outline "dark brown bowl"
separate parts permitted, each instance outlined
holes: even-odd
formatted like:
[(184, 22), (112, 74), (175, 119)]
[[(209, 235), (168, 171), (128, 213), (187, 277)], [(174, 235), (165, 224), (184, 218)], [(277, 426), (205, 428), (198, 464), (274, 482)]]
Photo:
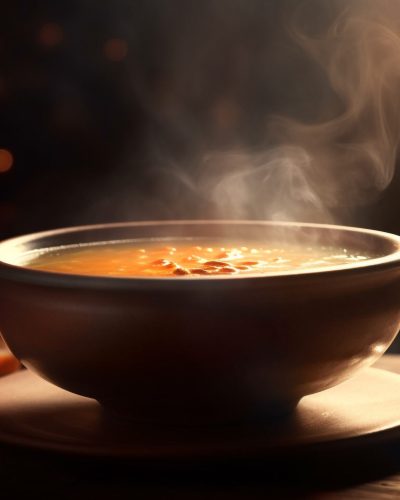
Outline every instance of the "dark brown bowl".
[[(140, 420), (164, 422), (223, 422), (283, 413), (294, 408), (303, 396), (326, 389), (346, 379), (362, 367), (372, 364), (387, 349), (400, 327), (400, 238), (389, 234), (361, 229), (327, 225), (265, 222), (182, 221), (116, 224), (63, 229), (14, 238), (0, 244), (0, 330), (13, 353), (29, 368), (51, 382), (67, 390), (96, 399), (106, 407)], [(186, 278), (119, 278), (61, 274), (30, 269), (18, 264), (26, 252), (43, 248), (80, 243), (151, 237), (179, 238), (183, 237), (232, 238), (261, 243), (295, 241), (302, 245), (323, 244), (352, 248), (378, 256), (366, 261), (321, 269), (257, 276)]]

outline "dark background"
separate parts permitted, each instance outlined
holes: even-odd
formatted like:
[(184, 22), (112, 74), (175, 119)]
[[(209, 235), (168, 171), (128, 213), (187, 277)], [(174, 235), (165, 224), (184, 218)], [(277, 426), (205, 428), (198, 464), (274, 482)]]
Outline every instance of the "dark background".
[[(272, 113), (287, 114), (298, 119), (313, 121), (327, 102), (335, 103), (335, 98), (323, 73), (287, 35), (285, 28), (288, 14), (297, 5), (297, 1), (249, 0), (117, 0), (100, 2), (92, 0), (62, 2), (29, 0), (8, 2), (0, 18), (0, 139), (0, 157), (0, 234), (2, 238), (54, 227), (126, 220), (213, 217), (213, 206), (202, 190), (190, 189), (169, 174), (176, 167), (195, 179), (201, 172), (203, 157), (210, 152), (242, 149), (258, 151), (268, 146), (265, 125), (267, 116)], [(338, 222), (400, 233), (400, 176), (397, 172), (389, 188), (363, 206), (338, 208)], [(326, 9), (316, 13), (310, 21), (318, 32), (330, 18), (328, 1)]]
[[(13, 155), (12, 167), (0, 174), (0, 233), (2, 237), (53, 227), (120, 220), (213, 217), (213, 208), (201, 192), (191, 191), (190, 202), (178, 203), (187, 196), (185, 186), (170, 179), (168, 168), (175, 166), (188, 173), (199, 172), (202, 157), (209, 152), (242, 148), (257, 150), (266, 146), (265, 119), (271, 113), (280, 113), (311, 121), (323, 102), (335, 99), (321, 71), (285, 33), (285, 20), (297, 1), (239, 0), (200, 1), (192, 0), (118, 0), (101, 2), (90, 0), (62, 2), (29, 0), (9, 2), (2, 8), (0, 39), (0, 147)], [(367, 205), (339, 213), (339, 222), (364, 226), (400, 233), (399, 208), (399, 178), (397, 174), (390, 187)], [(311, 22), (323, 26), (325, 13), (317, 12)]]

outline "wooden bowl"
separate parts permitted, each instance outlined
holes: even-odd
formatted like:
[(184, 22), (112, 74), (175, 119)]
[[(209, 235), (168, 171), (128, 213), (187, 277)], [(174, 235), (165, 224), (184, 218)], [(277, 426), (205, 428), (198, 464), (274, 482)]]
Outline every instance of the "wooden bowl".
[[(323, 390), (341, 382), (382, 355), (394, 338), (400, 326), (400, 238), (386, 233), (355, 228), (314, 224), (219, 221), (180, 221), (114, 224), (63, 229), (14, 238), (0, 244), (0, 329), (10, 349), (26, 366), (47, 380), (69, 391), (96, 399), (106, 408), (134, 419), (155, 422), (189, 423), (230, 422), (279, 415), (292, 410), (303, 396)], [(27, 251), (69, 244), (151, 237), (199, 237), (232, 239), (262, 243), (295, 242), (301, 245), (329, 245), (352, 248), (378, 257), (351, 264), (257, 276), (224, 276), (188, 279), (170, 278), (119, 278), (61, 274), (30, 269), (18, 263)]]

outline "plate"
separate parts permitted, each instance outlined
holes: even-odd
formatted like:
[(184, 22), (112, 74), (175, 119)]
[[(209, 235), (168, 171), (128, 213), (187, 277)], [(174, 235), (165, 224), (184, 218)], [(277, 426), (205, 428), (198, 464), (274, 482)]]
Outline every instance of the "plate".
[(205, 426), (199, 427), (158, 426), (141, 424), (112, 417), (94, 400), (73, 394), (51, 384), (26, 370), (9, 375), (0, 379), (0, 441), (41, 449), (93, 456), (126, 457), (137, 459), (183, 459), (245, 457), (265, 456), (272, 453), (288, 453), (308, 450), (319, 446), (326, 447), (333, 444), (341, 444), (367, 437), (377, 439), (388, 431), (398, 431), (400, 424), (400, 375), (369, 367), (353, 378), (331, 389), (303, 398), (293, 415), (261, 424)]

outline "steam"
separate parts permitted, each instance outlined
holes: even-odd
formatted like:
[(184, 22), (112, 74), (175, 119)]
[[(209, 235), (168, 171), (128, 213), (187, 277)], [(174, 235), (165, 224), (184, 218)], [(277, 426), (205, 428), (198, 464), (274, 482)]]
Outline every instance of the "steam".
[[(300, 168), (307, 178), (310, 191), (328, 210), (338, 205), (359, 205), (367, 202), (387, 187), (393, 178), (397, 148), (400, 137), (400, 23), (400, 3), (391, 0), (385, 1), (359, 0), (350, 4), (340, 2), (345, 8), (328, 30), (326, 36), (310, 37), (301, 28), (300, 12), (292, 28), (293, 36), (326, 72), (331, 86), (342, 101), (343, 111), (328, 121), (314, 124), (304, 124), (285, 118), (275, 117), (271, 122), (271, 127), (285, 142), (298, 145), (309, 157), (308, 169)], [(313, 173), (318, 171), (324, 175), (323, 179)], [(315, 3), (310, 1), (308, 8)]]
[[(240, 146), (232, 150), (207, 153), (195, 174), (191, 176), (175, 166), (171, 171), (187, 190), (208, 201), (215, 216), (225, 218), (260, 218), (286, 220), (332, 221), (337, 210), (349, 210), (371, 202), (389, 185), (393, 177), (400, 134), (400, 2), (393, 0), (311, 0), (300, 4), (296, 10), (288, 14), (287, 29), (292, 39), (320, 68), (332, 93), (318, 104), (317, 117), (301, 121), (286, 114), (275, 114), (267, 118), (265, 129), (265, 146), (255, 151)], [(318, 23), (318, 31), (314, 27), (317, 13), (322, 21)]]

